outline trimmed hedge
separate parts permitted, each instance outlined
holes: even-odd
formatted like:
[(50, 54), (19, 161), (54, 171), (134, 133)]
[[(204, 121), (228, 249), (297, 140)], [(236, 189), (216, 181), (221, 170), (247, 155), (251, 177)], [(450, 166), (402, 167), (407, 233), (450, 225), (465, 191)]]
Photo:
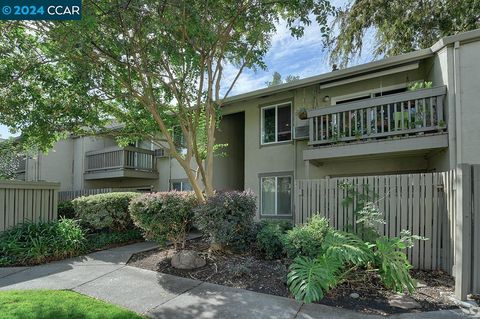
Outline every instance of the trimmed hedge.
[(57, 221), (41, 222), (34, 223), (28, 222), (15, 226), (0, 234), (0, 266), (13, 265), (26, 265), (42, 263), (46, 261), (71, 257), (86, 251), (86, 242), (85, 233), (79, 225), (77, 221), (70, 219), (61, 219)]
[(146, 237), (150, 237), (156, 241), (161, 245), (165, 245), (167, 241), (172, 242), (176, 250), (180, 246), (184, 248), (187, 235), (191, 225), (193, 216), (193, 209), (197, 206), (198, 202), (193, 192), (181, 192), (174, 191), (170, 192), (161, 192), (141, 195), (133, 199), (129, 206), (130, 213), (136, 225), (144, 231)]
[(72, 201), (76, 215), (81, 221), (85, 225), (95, 231), (107, 229), (113, 231), (121, 231), (134, 228), (133, 222), (130, 216), (128, 208), (131, 200), (139, 195), (138, 193), (130, 192), (115, 192), (88, 196), (77, 198)]
[(218, 245), (223, 249), (230, 249), (240, 251), (247, 249), (252, 241), (254, 225), (254, 218), (256, 211), (256, 197), (254, 193), (250, 191), (238, 192), (240, 191), (231, 191), (229, 192), (220, 192), (208, 198), (206, 202), (195, 210), (195, 224), (200, 231), (209, 236), (212, 245)]

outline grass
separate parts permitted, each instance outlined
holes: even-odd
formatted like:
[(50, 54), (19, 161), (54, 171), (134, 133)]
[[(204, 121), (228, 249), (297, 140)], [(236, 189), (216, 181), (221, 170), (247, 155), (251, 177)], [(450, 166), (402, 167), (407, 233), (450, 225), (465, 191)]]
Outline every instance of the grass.
[(35, 290), (17, 290), (11, 291), (0, 292), (0, 318), (5, 319), (45, 319), (49, 318), (62, 319), (66, 318), (77, 319), (98, 319), (102, 318), (109, 319), (144, 319), (135, 313), (120, 307), (71, 291)]

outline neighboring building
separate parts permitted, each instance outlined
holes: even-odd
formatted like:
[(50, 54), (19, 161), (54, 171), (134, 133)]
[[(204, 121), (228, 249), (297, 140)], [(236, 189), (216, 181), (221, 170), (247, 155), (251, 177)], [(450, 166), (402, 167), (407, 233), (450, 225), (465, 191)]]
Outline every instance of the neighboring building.
[[(304, 79), (235, 96), (228, 99), (224, 108), (218, 143), (228, 143), (227, 157), (216, 159), (214, 181), (216, 189), (252, 189), (258, 196), (259, 217), (293, 218), (293, 183), (295, 179), (440, 171), (448, 170), (461, 163), (480, 164), (480, 64), (477, 59), (480, 54), (480, 29), (442, 39), (430, 48)], [(181, 167), (149, 143), (143, 143), (137, 148), (118, 149), (113, 139), (103, 138), (72, 138), (58, 143), (49, 154), (27, 159), (25, 179), (51, 180), (60, 181), (62, 190), (110, 187), (161, 190), (190, 188)], [(431, 88), (415, 90), (408, 89), (412, 82), (431, 82)], [(308, 110), (307, 120), (298, 118), (303, 108)]]

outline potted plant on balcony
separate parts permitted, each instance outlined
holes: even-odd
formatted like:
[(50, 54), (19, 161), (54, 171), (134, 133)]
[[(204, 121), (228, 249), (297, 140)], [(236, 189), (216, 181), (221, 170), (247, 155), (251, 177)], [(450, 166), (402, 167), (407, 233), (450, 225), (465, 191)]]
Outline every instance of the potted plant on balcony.
[(308, 118), (307, 113), (308, 111), (306, 107), (302, 107), (298, 108), (298, 109), (296, 113), (299, 119), (304, 120), (306, 120)]

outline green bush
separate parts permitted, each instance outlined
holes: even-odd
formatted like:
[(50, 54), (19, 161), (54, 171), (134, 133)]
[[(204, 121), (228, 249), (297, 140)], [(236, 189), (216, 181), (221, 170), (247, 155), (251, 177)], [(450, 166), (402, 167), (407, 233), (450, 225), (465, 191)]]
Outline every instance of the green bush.
[(265, 254), (265, 259), (278, 259), (284, 257), (284, 251), (283, 238), (287, 230), (291, 229), (291, 223), (284, 221), (261, 221), (258, 232), (256, 236), (257, 243), (257, 247)]
[(129, 204), (131, 200), (139, 195), (138, 193), (128, 192), (118, 192), (114, 193), (107, 193), (82, 197), (72, 200), (76, 216), (89, 228), (95, 231), (107, 229), (113, 231), (121, 231), (133, 228), (133, 223), (128, 210)]
[(173, 191), (171, 192), (163, 192), (141, 195), (132, 200), (129, 209), (135, 224), (145, 232), (146, 237), (150, 237), (163, 246), (167, 240), (174, 244), (175, 250), (180, 246), (184, 248), (187, 235), (191, 225), (193, 216), (193, 210), (197, 205), (197, 200), (194, 192), (181, 192)]
[(247, 249), (250, 245), (252, 240), (252, 231), (254, 224), (254, 218), (256, 211), (256, 199), (254, 194), (249, 191), (239, 192), (235, 190), (230, 192), (220, 192), (208, 198), (206, 202), (195, 211), (195, 223), (198, 229), (209, 237), (212, 246), (218, 246), (222, 249), (228, 249), (240, 251)]
[(31, 223), (30, 221), (13, 227), (0, 234), (0, 265), (17, 265), (36, 264), (51, 260), (65, 258), (77, 255), (85, 251), (85, 243), (86, 241), (84, 232), (76, 220), (66, 219), (61, 219), (57, 221)]
[(294, 258), (298, 256), (314, 258), (320, 254), (323, 241), (329, 229), (328, 220), (317, 215), (313, 215), (307, 224), (295, 227), (291, 230), (288, 231), (284, 237), (284, 246), (289, 258)]
[(87, 245), (88, 249), (93, 251), (108, 248), (109, 246), (123, 244), (131, 242), (137, 241), (143, 238), (142, 234), (140, 230), (136, 228), (123, 231), (102, 232), (98, 233), (94, 233), (87, 236)]
[(69, 200), (67, 201), (59, 202), (57, 210), (58, 214), (57, 214), (59, 218), (75, 219), (76, 217), (73, 203), (71, 203), (73, 202)]

